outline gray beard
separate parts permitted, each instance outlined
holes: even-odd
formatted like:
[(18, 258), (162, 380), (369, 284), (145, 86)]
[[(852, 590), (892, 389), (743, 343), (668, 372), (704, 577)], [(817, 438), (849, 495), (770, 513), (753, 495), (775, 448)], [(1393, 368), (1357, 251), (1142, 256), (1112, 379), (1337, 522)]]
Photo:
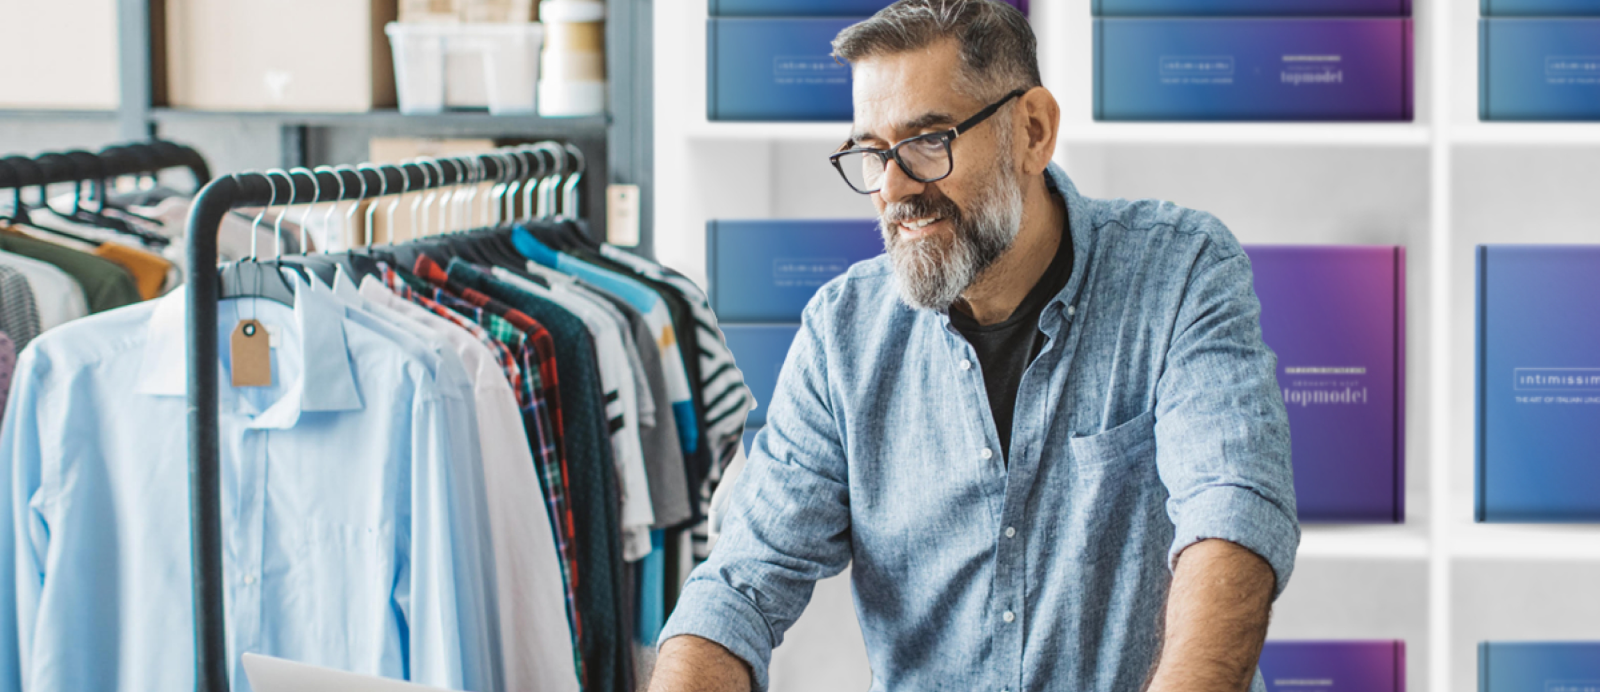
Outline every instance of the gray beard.
[(912, 307), (946, 311), (1012, 246), (1019, 232), (1023, 208), (1022, 193), (1011, 165), (997, 165), (991, 186), (974, 201), (970, 210), (958, 210), (948, 199), (919, 204), (915, 202), (899, 205), (900, 209), (941, 210), (954, 231), (952, 236), (935, 236), (909, 242), (900, 236), (898, 224), (886, 218), (914, 218), (887, 208), (879, 223), (886, 250), (894, 266), (897, 288), (903, 302)]

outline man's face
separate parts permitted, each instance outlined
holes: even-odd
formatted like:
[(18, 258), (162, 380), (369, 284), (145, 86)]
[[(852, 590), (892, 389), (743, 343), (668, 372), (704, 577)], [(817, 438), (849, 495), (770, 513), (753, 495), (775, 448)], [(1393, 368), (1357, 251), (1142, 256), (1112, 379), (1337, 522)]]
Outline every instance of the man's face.
[[(953, 168), (949, 176), (933, 183), (919, 183), (891, 162), (881, 190), (873, 195), (886, 248), (895, 266), (898, 285), (903, 300), (914, 307), (947, 310), (981, 274), (1011, 247), (1021, 226), (1022, 198), (1012, 152), (1011, 111), (1009, 106), (951, 143)], [(957, 91), (954, 85), (961, 69), (957, 43), (947, 40), (924, 49), (863, 59), (853, 64), (855, 120), (852, 146), (886, 149), (907, 138), (949, 129), (989, 105)]]

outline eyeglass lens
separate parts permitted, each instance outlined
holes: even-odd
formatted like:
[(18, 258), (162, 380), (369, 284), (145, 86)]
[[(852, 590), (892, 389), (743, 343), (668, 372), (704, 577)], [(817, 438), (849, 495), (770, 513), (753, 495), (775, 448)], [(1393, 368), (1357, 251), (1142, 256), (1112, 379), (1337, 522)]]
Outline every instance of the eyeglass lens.
[[(908, 176), (921, 182), (932, 182), (947, 176), (951, 171), (950, 150), (943, 137), (927, 137), (906, 140), (897, 147), (899, 161), (908, 170), (902, 170)], [(885, 158), (874, 153), (852, 152), (839, 157), (838, 166), (851, 186), (862, 192), (872, 192), (881, 189), (886, 171)]]

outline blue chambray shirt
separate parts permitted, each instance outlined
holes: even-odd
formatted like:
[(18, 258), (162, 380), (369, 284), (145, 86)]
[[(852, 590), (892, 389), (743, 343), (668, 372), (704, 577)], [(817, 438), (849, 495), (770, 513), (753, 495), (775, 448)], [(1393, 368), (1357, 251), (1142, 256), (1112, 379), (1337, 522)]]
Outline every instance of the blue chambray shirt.
[[(1275, 380), (1275, 356), (1262, 341), (1249, 261), (1229, 231), (1211, 215), (1160, 202), (1091, 199), (1080, 196), (1063, 171), (1053, 165), (1047, 174), (1066, 204), (1075, 254), (1071, 280), (1039, 318), (1048, 343), (1020, 380), (1009, 464), (1002, 458), (976, 353), (941, 312), (909, 308), (898, 299), (888, 258), (865, 261), (822, 288), (808, 306), (779, 380), (765, 428), (756, 438), (710, 559), (693, 572), (661, 640), (688, 633), (719, 642), (752, 665), (758, 687), (766, 689), (769, 656), (808, 603), (814, 582), (852, 566), (855, 601), (874, 675), (873, 690), (1119, 691), (1140, 689), (1156, 660), (1171, 566), (1179, 552), (1202, 539), (1219, 538), (1243, 545), (1271, 563), (1280, 593), (1289, 580), (1299, 539), (1287, 420)], [(1266, 690), (1258, 673), (1251, 689)]]
[[(457, 396), (418, 356), (361, 323), (350, 310), (302, 284), (292, 308), (265, 300), (228, 300), (219, 304), (219, 434), (228, 663), (233, 690), (250, 691), (239, 657), (249, 651), (453, 689), (495, 690), (490, 624), (476, 611), (491, 584), (480, 571), (484, 547), (461, 523), (473, 514), (470, 470), (457, 443), (469, 434), (450, 412)], [(0, 690), (181, 690), (194, 688), (186, 401), (185, 290), (161, 298), (78, 320), (39, 337), (21, 354), (0, 440), (0, 474), (8, 483), (0, 501)], [(229, 387), (229, 333), (246, 316), (261, 320), (274, 336), (272, 386)]]

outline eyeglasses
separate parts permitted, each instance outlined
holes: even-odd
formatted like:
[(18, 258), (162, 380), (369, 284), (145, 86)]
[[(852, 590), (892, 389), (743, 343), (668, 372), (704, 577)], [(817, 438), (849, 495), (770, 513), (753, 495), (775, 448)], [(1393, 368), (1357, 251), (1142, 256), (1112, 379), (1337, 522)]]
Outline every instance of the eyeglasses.
[(831, 154), (830, 160), (850, 187), (860, 194), (871, 194), (881, 190), (889, 162), (892, 158), (907, 176), (921, 183), (932, 183), (948, 177), (953, 172), (952, 142), (993, 115), (1007, 102), (1026, 93), (1028, 89), (1017, 89), (951, 129), (905, 139), (888, 149), (868, 148), (848, 149)]

